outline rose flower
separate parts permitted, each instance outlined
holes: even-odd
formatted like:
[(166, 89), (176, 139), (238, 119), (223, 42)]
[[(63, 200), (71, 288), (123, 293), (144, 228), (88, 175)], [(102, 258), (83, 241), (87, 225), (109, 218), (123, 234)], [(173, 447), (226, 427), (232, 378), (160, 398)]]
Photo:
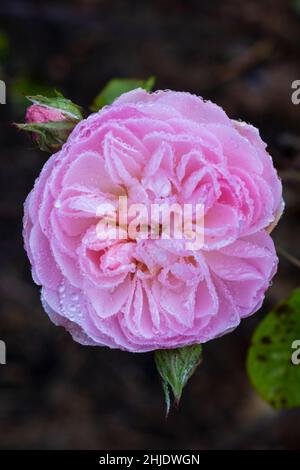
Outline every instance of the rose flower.
[[(25, 203), (24, 232), (25, 245), (32, 267), (33, 278), (41, 287), (41, 296), (44, 309), (54, 323), (65, 327), (77, 342), (88, 345), (105, 346), (135, 352), (140, 352), (206, 342), (234, 329), (245, 318), (258, 310), (277, 267), (277, 258), (269, 230), (282, 212), (282, 188), (271, 158), (256, 128), (244, 123), (231, 120), (219, 106), (190, 94), (170, 91), (148, 93), (140, 88), (123, 95), (112, 104), (78, 123), (61, 149), (48, 160)], [(200, 249), (192, 250), (179, 240), (142, 238), (100, 239), (97, 235), (97, 226), (100, 219), (99, 206), (104, 203), (116, 205), (120, 195), (127, 195), (129, 203), (143, 203), (146, 207), (157, 202), (185, 204), (202, 204), (204, 209), (204, 243)]]

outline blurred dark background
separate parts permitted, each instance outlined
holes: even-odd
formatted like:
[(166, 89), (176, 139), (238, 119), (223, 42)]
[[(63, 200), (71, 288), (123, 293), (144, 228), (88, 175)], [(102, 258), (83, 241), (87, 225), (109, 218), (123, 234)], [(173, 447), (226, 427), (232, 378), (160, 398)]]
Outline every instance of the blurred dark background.
[(56, 88), (79, 104), (88, 107), (96, 95), (109, 79), (117, 77), (138, 78), (157, 77), (156, 87), (190, 91), (215, 101), (232, 117), (248, 121), (259, 127), (284, 183), (286, 213), (274, 233), (277, 247), (300, 259), (299, 231), (300, 203), (300, 107), (291, 103), (291, 83), (300, 78), (300, 1), (294, 0), (203, 0), (111, 1), (105, 0), (49, 1), (0, 0), (0, 78), (7, 83), (7, 105), (0, 105), (1, 215), (0, 294), (0, 338), (7, 343), (7, 365), (0, 367), (0, 449), (289, 449), (300, 448), (300, 410), (274, 411), (259, 398), (248, 383), (245, 367), (246, 352), (255, 326), (266, 312), (300, 283), (299, 269), (281, 255), (278, 273), (260, 312), (244, 322), (237, 331), (207, 345), (204, 350), (205, 360), (187, 387), (179, 411), (173, 411), (165, 421), (162, 389), (150, 354), (133, 355), (119, 351), (79, 346), (63, 329), (55, 327), (43, 312), (39, 300), (39, 289), (33, 284), (21, 237), (23, 202), (47, 157), (35, 149), (31, 141), (13, 128), (10, 122), (22, 120), (26, 104), (24, 95)]

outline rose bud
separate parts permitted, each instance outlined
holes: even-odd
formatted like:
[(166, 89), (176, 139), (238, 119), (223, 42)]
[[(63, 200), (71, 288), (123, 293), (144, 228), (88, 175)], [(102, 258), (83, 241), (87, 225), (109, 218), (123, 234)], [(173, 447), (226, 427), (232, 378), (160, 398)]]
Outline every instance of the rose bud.
[(62, 146), (75, 126), (82, 118), (80, 107), (76, 105), (69, 100), (60, 95), (55, 97), (50, 98), (39, 95), (27, 98), (34, 103), (27, 109), (25, 118), (26, 124), (17, 124), (18, 128), (31, 133), (34, 140), (38, 145), (41, 150), (52, 153), (58, 151)]
[(33, 104), (27, 109), (25, 119), (26, 123), (41, 123), (50, 122), (61, 121), (65, 120), (65, 116), (62, 111), (52, 108), (35, 104)]

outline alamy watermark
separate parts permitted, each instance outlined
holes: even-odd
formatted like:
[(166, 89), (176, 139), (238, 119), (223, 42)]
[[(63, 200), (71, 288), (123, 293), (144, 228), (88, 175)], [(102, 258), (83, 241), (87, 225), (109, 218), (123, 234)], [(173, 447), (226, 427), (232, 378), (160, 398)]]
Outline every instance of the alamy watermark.
[(4, 81), (2, 80), (0, 80), (0, 104), (6, 104), (6, 85)]
[(0, 365), (5, 365), (6, 363), (6, 345), (4, 341), (0, 340)]
[(294, 105), (299, 105), (300, 103), (300, 80), (294, 80), (291, 85), (291, 88), (294, 90), (291, 95), (291, 100)]
[(185, 240), (185, 247), (189, 250), (198, 250), (204, 246), (204, 208), (203, 204), (194, 204), (162, 203), (154, 203), (148, 204), (138, 203), (128, 204), (128, 200), (126, 196), (119, 196), (118, 204), (114, 203), (105, 203), (99, 204), (96, 211), (96, 215), (101, 218), (96, 227), (96, 232), (98, 240), (120, 240), (124, 239), (137, 240), (150, 239), (154, 240), (159, 239), (170, 240)]
[(295, 365), (300, 365), (300, 340), (296, 340), (292, 342), (291, 348), (295, 351), (292, 353), (291, 360), (292, 364)]

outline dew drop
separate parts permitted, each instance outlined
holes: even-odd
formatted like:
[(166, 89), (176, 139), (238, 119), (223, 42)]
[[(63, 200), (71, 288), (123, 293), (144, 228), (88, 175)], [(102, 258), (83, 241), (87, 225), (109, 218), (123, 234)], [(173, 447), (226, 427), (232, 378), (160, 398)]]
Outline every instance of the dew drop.
[(59, 293), (62, 294), (65, 292), (65, 286), (63, 282), (59, 287)]

